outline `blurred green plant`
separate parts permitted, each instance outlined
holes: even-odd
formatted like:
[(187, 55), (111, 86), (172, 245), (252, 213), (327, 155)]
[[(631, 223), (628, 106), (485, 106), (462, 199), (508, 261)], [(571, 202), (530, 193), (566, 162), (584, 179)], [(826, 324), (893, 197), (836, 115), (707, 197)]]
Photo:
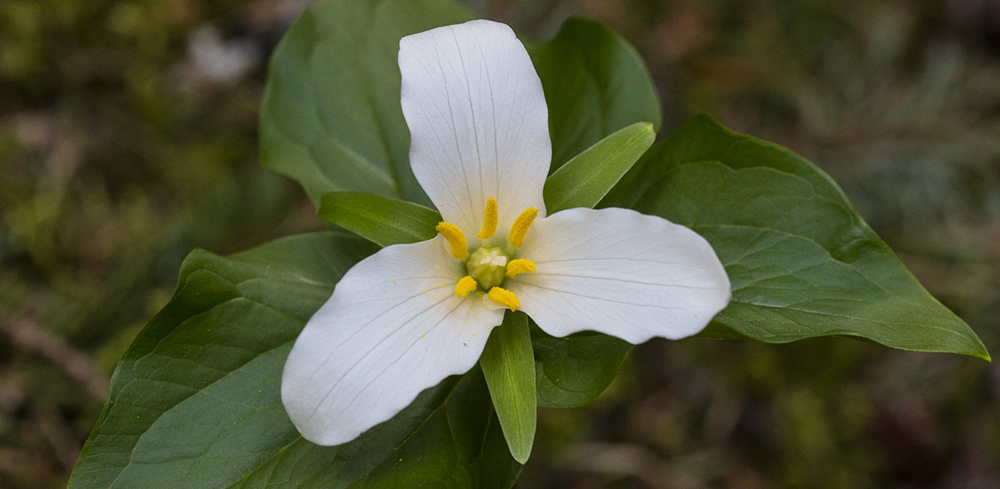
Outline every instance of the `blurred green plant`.
[(96, 421), (111, 371), (144, 322), (170, 298), (180, 260), (195, 246), (229, 253), (296, 229), (319, 228), (318, 220), (299, 212), (300, 191), (256, 165), (256, 117), (262, 88), (260, 58), (237, 79), (212, 79), (195, 63), (193, 30), (217, 23), (225, 28), (250, 33), (230, 36), (230, 43), (249, 38), (260, 48), (273, 41), (269, 29), (279, 29), (284, 20), (276, 15), (255, 21), (252, 9), (232, 10), (239, 2), (11, 1), (0, 5), (0, 291), (0, 487), (57, 487), (64, 484), (83, 439)]

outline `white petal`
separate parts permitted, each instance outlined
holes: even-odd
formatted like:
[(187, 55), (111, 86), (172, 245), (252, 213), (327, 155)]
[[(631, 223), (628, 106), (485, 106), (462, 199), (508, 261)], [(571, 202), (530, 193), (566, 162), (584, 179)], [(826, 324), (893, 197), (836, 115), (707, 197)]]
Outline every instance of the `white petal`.
[(497, 199), (500, 231), (504, 234), (514, 219), (527, 207), (533, 206), (545, 214), (542, 192), (551, 159), (551, 145), (548, 129), (548, 115), (541, 83), (525, 49), (507, 25), (477, 19), (464, 24), (442, 27), (405, 37), (401, 40), (398, 60), (402, 76), (401, 97), (402, 109), (411, 134), (410, 161), (414, 174), (445, 220), (474, 235), (481, 228), (486, 200), (491, 196)]
[(489, 311), (475, 295), (462, 300), (453, 294), (462, 264), (446, 255), (440, 237), (422, 243), (389, 246), (351, 268), (337, 285), (331, 298), (310, 320), (298, 338), (285, 364), (281, 389), (282, 401), (294, 425), (307, 440), (322, 445), (337, 445), (350, 441), (373, 426), (389, 419), (412, 402), (423, 389), (434, 386), (448, 376), (467, 372), (479, 358), (492, 328), (502, 322), (503, 311)]
[(694, 231), (661, 218), (617, 208), (597, 210), (579, 208), (559, 212), (535, 223), (529, 231), (520, 256), (535, 261), (538, 274), (521, 274), (512, 279), (510, 288), (518, 295), (523, 310), (547, 333), (559, 337), (585, 330), (599, 331), (638, 345), (655, 336), (676, 339), (699, 333), (731, 298), (730, 284), (724, 268), (708, 242)]

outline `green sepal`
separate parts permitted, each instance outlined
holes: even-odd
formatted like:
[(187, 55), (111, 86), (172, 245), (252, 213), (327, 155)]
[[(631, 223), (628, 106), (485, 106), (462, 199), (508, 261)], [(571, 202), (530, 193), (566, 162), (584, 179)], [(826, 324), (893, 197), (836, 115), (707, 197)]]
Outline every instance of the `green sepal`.
[(619, 130), (603, 139), (574, 157), (549, 176), (544, 185), (544, 198), (547, 213), (552, 214), (561, 210), (578, 207), (593, 208), (638, 160), (654, 141), (655, 135), (652, 123), (639, 122)]
[(323, 195), (317, 215), (323, 220), (353, 232), (383, 247), (394, 244), (419, 242), (435, 237), (438, 232), (434, 229), (442, 219), (438, 212), (415, 203), (361, 192), (333, 192)]
[(527, 316), (523, 313), (508, 310), (501, 325), (493, 329), (479, 362), (482, 368), (504, 436), (514, 459), (522, 464), (529, 458), (535, 434), (537, 413), (535, 364)]

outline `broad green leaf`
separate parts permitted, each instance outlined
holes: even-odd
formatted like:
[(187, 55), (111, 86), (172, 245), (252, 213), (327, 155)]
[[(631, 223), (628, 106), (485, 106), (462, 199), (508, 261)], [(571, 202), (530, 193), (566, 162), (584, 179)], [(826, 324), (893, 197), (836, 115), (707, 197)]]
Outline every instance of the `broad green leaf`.
[(535, 434), (537, 414), (535, 366), (527, 317), (522, 313), (507, 310), (503, 324), (492, 331), (479, 362), (482, 368), (499, 421), (511, 453), (515, 460), (523, 464), (529, 458)]
[(596, 21), (571, 17), (563, 25), (555, 38), (549, 43), (529, 46), (529, 53), (543, 85), (549, 112), (549, 124), (553, 147), (551, 173), (573, 157), (604, 138), (625, 127), (638, 122), (652, 123), (655, 131), (660, 127), (661, 117), (658, 96), (647, 69), (636, 51), (617, 35)]
[(719, 337), (747, 337), (777, 344), (816, 336), (841, 335), (863, 338), (894, 348), (918, 351), (963, 353), (989, 359), (988, 353), (976, 334), (961, 320), (926, 291), (851, 206), (842, 192), (825, 173), (785, 148), (727, 130), (708, 116), (698, 116), (651, 150), (602, 204), (624, 205), (689, 226), (710, 241), (725, 266), (733, 285), (733, 300), (703, 335)]
[(323, 196), (317, 215), (325, 221), (353, 232), (383, 247), (394, 244), (419, 242), (435, 237), (437, 233), (435, 228), (442, 218), (437, 211), (410, 202), (367, 193), (355, 192), (332, 192)]
[(544, 185), (544, 196), (547, 212), (552, 214), (561, 210), (578, 207), (593, 208), (635, 163), (656, 139), (652, 124), (640, 122), (628, 126), (606, 137), (573, 158), (549, 176)]
[(603, 334), (588, 332), (579, 333), (563, 338), (551, 337), (536, 326), (532, 324), (531, 335), (536, 360), (537, 392), (539, 406), (567, 408), (581, 406), (590, 402), (605, 390), (614, 378), (622, 363), (633, 346), (622, 340)]
[(272, 57), (261, 115), (261, 156), (263, 164), (298, 181), (316, 205), (325, 193), (337, 191), (362, 191), (429, 204), (412, 173), (408, 164), (409, 135), (400, 106), (400, 74), (397, 63), (399, 40), (404, 36), (443, 25), (463, 22), (473, 18), (470, 13), (450, 0), (385, 0), (381, 1), (323, 0), (306, 10), (283, 37)]
[(253, 488), (276, 487), (328, 488), (419, 487), (510, 488), (521, 468), (510, 456), (495, 416), (484, 377), (478, 367), (464, 376), (454, 376), (421, 394), (414, 403), (393, 419), (370, 430), (355, 441), (336, 447), (319, 447), (302, 439), (287, 417), (280, 401), (279, 386), (285, 358), (305, 322), (330, 295), (334, 286), (350, 266), (377, 249), (366, 241), (340, 233), (327, 232), (286, 238), (227, 259), (197, 250), (184, 261), (175, 295), (138, 336), (114, 373), (109, 401), (83, 450), (68, 486), (74, 489), (105, 488)]

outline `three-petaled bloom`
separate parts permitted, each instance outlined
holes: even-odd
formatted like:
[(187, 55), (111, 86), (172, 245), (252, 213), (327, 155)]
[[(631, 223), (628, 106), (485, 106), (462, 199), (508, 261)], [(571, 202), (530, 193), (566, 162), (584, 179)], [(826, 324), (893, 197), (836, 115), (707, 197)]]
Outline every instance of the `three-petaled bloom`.
[(502, 323), (505, 309), (523, 310), (547, 333), (559, 337), (586, 330), (602, 332), (638, 344), (656, 336), (675, 339), (699, 333), (730, 300), (730, 283), (710, 244), (688, 228), (627, 209), (570, 209), (546, 216), (542, 193), (551, 158), (547, 108), (539, 79), (523, 46), (506, 25), (485, 21), (474, 21), (407, 36), (401, 40), (398, 60), (402, 76), (401, 105), (411, 136), (410, 163), (415, 176), (443, 217), (437, 238), (417, 243), (388, 246), (355, 265), (341, 278), (332, 296), (305, 326), (286, 361), (281, 388), (282, 400), (291, 419), (305, 439), (325, 446), (345, 443), (401, 411), (424, 389), (435, 385), (448, 376), (467, 372), (479, 359), (492, 329)]

